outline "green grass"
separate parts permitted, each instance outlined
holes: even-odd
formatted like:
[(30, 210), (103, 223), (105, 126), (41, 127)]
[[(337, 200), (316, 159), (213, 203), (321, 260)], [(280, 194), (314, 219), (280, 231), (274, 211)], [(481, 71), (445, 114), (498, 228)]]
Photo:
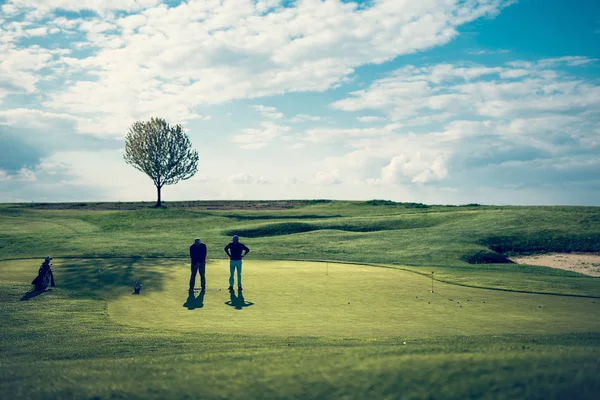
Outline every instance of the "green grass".
[[(0, 391), (16, 399), (93, 398), (298, 398), (515, 399), (595, 399), (600, 388), (600, 279), (544, 267), (513, 264), (470, 264), (464, 260), (478, 252), (523, 253), (542, 251), (600, 251), (600, 209), (592, 207), (561, 207), (425, 206), (411, 203), (306, 201), (297, 203), (241, 202), (182, 203), (155, 210), (141, 203), (91, 203), (67, 205), (0, 205)], [(238, 310), (225, 303), (232, 300), (226, 290), (228, 270), (222, 249), (234, 232), (253, 250), (244, 262), (245, 300), (253, 304)], [(208, 289), (202, 300), (189, 300), (186, 289), (188, 276), (187, 247), (197, 235), (209, 246)], [(42, 256), (53, 254), (58, 287), (37, 296), (26, 296)], [(134, 280), (143, 281), (142, 295), (131, 295)], [(431, 293), (431, 271), (435, 271), (435, 294)], [(340, 261), (319, 264), (310, 260)]]
[(593, 207), (494, 207), (488, 206), (466, 207), (433, 206), (426, 208), (412, 208), (401, 204), (385, 205), (369, 205), (364, 202), (308, 202), (304, 206), (282, 210), (248, 211), (195, 209), (191, 207), (157, 209), (141, 208), (135, 203), (129, 211), (123, 202), (120, 210), (104, 210), (106, 202), (97, 211), (92, 204), (76, 209), (37, 209), (30, 206), (0, 205), (0, 259), (42, 257), (49, 253), (67, 256), (113, 257), (122, 256), (186, 257), (187, 245), (198, 235), (207, 243), (212, 258), (224, 258), (222, 249), (232, 233), (249, 234), (245, 239), (252, 245), (254, 259), (330, 260), (448, 268), (458, 271), (457, 278), (468, 268), (477, 271), (481, 267), (464, 261), (479, 252), (495, 250), (512, 254), (546, 250), (571, 251), (600, 251), (600, 209)]

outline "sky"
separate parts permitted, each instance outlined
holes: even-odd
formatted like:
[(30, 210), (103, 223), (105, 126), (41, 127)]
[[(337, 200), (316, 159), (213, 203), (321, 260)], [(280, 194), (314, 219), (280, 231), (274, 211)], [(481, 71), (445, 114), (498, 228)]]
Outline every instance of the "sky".
[(589, 0), (187, 0), (0, 0), (0, 202), (154, 201), (157, 194), (150, 178), (123, 162), (124, 138), (133, 122), (158, 117), (183, 126), (200, 158), (196, 176), (163, 189), (163, 200), (377, 199), (434, 204), (600, 205), (600, 2)]

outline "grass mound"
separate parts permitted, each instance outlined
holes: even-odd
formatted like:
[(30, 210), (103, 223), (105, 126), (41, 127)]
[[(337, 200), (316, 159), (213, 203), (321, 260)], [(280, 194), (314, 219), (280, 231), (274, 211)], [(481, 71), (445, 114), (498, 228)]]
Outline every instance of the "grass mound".
[(275, 215), (263, 213), (247, 213), (227, 214), (223, 214), (223, 216), (229, 218), (241, 221), (248, 220), (281, 220), (285, 219), (290, 220), (290, 219), (299, 220), (311, 220), (324, 219), (339, 218), (343, 215), (325, 215), (311, 214)]
[(438, 216), (432, 216), (427, 214), (396, 217), (378, 218), (339, 218), (333, 221), (315, 222), (290, 222), (265, 224), (254, 227), (224, 231), (224, 235), (231, 235), (235, 234), (251, 238), (287, 235), (314, 231), (329, 230), (334, 230), (350, 232), (372, 232), (409, 229), (426, 228), (435, 226), (446, 222)]
[(224, 233), (229, 236), (236, 234), (245, 237), (252, 238), (273, 236), (286, 235), (312, 231), (320, 229), (313, 224), (296, 222), (286, 222), (288, 223), (266, 224), (255, 228), (231, 230), (225, 231)]

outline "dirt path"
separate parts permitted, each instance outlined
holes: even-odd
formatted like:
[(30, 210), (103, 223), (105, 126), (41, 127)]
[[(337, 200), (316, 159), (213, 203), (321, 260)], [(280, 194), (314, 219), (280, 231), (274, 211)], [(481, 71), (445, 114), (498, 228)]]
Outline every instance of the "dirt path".
[(547, 254), (518, 257), (511, 258), (515, 263), (524, 264), (545, 266), (567, 270), (576, 272), (591, 276), (600, 277), (600, 254), (592, 253), (587, 253), (583, 254), (577, 253), (551, 253)]

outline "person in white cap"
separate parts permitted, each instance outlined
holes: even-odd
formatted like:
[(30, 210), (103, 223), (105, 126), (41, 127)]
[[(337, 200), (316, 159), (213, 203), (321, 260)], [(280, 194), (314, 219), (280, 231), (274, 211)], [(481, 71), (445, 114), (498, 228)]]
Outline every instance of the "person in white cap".
[(35, 291), (42, 291), (46, 289), (49, 285), (55, 288), (55, 283), (52, 269), (51, 268), (52, 264), (50, 262), (53, 257), (47, 256), (44, 261), (39, 268), (37, 277), (31, 282), (35, 287)]
[(231, 242), (226, 246), (225, 246), (224, 250), (230, 258), (230, 271), (229, 286), (228, 290), (232, 291), (234, 283), (234, 273), (237, 268), (238, 290), (242, 290), (242, 258), (246, 256), (250, 252), (249, 248), (239, 241), (238, 235), (234, 235)]

